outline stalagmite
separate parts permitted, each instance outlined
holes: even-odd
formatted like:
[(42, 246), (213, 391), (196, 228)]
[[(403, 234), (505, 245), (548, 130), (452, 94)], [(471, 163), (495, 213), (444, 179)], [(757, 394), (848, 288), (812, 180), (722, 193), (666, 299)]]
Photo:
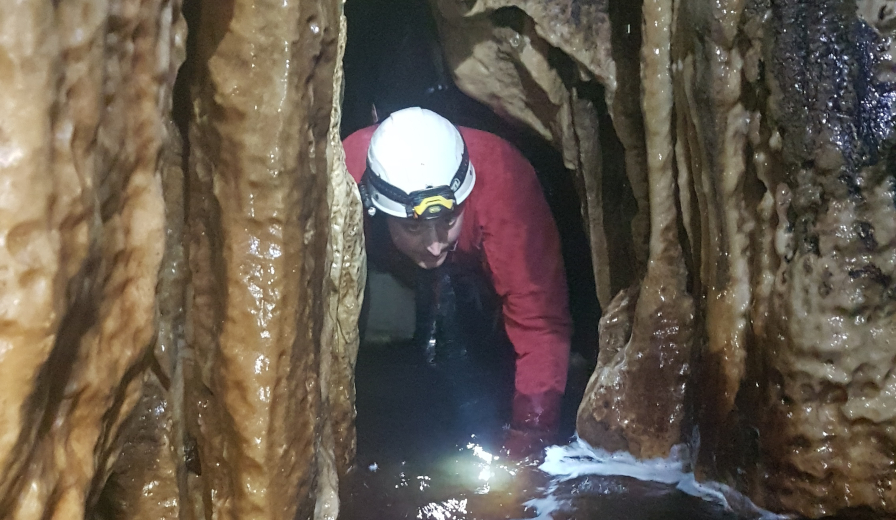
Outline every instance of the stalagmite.
[(686, 273), (681, 247), (678, 241), (677, 216), (674, 193), (671, 114), (673, 103), (670, 57), (672, 1), (649, 0), (644, 3), (644, 41), (642, 55), (643, 110), (645, 115), (650, 211), (650, 253), (646, 274), (637, 293), (622, 300), (623, 305), (631, 297), (638, 301), (630, 305), (632, 314), (631, 336), (616, 335), (615, 340), (625, 342), (624, 346), (615, 346), (613, 356), (603, 355), (602, 363), (592, 377), (578, 415), (577, 430), (581, 436), (593, 444), (614, 449), (624, 449), (641, 458), (669, 457), (675, 446), (683, 443), (682, 422), (685, 417), (685, 392), (689, 375), (694, 323), (694, 304), (686, 286)]

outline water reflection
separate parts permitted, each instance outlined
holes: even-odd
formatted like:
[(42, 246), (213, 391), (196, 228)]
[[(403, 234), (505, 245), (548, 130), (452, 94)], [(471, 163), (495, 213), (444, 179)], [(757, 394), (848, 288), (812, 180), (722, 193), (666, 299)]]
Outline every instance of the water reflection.
[(472, 439), (439, 457), (429, 457), (425, 460), (377, 461), (359, 464), (349, 480), (349, 493), (343, 497), (343, 511), (340, 517), (344, 519), (400, 519), (411, 518), (433, 520), (489, 518), (534, 518), (537, 512), (522, 503), (535, 496), (531, 491), (536, 491), (546, 483), (546, 474), (538, 470), (535, 461), (516, 463), (497, 456)]
[[(340, 518), (345, 520), (366, 519), (472, 520), (523, 519), (562, 520), (568, 519), (635, 520), (734, 520), (764, 517), (761, 511), (734, 513), (724, 506), (725, 497), (715, 488), (694, 489), (693, 475), (679, 471), (674, 463), (666, 463), (665, 467), (650, 463), (640, 468), (626, 467), (627, 462), (614, 461), (595, 453), (588, 455), (579, 444), (550, 448), (545, 464), (535, 460), (516, 462), (497, 457), (472, 440), (437, 459), (422, 463), (418, 461), (374, 462), (359, 467), (350, 477)], [(642, 480), (612, 472), (622, 472), (656, 480)]]
[(409, 519), (430, 520), (565, 519), (638, 520), (732, 520), (761, 517), (760, 513), (734, 514), (710, 490), (699, 492), (687, 487), (695, 483), (676, 461), (655, 461), (645, 464), (608, 454), (601, 454), (580, 443), (549, 449), (545, 460), (512, 461), (497, 455), (509, 411), (501, 403), (508, 403), (513, 381), (499, 368), (469, 360), (459, 364), (431, 366), (412, 345), (389, 345), (380, 347), (362, 346), (356, 369), (358, 445), (357, 463), (342, 489), (340, 520), (378, 520)]

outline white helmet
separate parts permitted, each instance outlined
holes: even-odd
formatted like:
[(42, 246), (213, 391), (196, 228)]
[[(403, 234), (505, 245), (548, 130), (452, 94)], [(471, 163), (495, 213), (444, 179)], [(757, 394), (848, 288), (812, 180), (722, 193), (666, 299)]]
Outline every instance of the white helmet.
[(475, 182), (475, 172), (469, 160), (467, 148), (459, 130), (446, 119), (429, 110), (413, 107), (394, 112), (373, 133), (367, 154), (367, 167), (359, 187), (364, 205), (372, 217), (378, 209), (389, 215), (405, 218), (434, 218), (453, 210), (469, 196)]

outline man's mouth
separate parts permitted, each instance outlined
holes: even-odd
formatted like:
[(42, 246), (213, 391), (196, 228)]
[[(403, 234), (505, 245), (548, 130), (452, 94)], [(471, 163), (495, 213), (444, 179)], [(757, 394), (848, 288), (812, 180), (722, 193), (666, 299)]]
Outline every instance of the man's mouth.
[(427, 268), (432, 268), (437, 267), (444, 261), (447, 256), (447, 251), (443, 251), (440, 255), (436, 256), (430, 255), (432, 254), (427, 254), (420, 259), (420, 263)]

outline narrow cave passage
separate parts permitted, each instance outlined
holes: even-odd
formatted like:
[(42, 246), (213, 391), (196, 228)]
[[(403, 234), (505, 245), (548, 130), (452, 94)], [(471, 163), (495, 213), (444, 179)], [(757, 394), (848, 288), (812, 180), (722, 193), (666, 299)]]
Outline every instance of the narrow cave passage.
[[(428, 3), (421, 0), (365, 0), (346, 3), (348, 41), (344, 60), (345, 84), (341, 133), (343, 138), (404, 107), (421, 106), (442, 115), (457, 125), (487, 131), (504, 138), (516, 146), (535, 168), (560, 233), (574, 330), (572, 367), (563, 416), (563, 437), (567, 438), (573, 434), (576, 409), (587, 378), (593, 369), (597, 351), (597, 327), (600, 311), (596, 295), (589, 243), (584, 228), (572, 172), (565, 168), (560, 153), (533, 131), (498, 116), (487, 107), (467, 96), (454, 85), (450, 71), (445, 68), (435, 23)], [(359, 364), (359, 441), (362, 453), (366, 445), (365, 430), (368, 426), (364, 411), (366, 401), (364, 393), (366, 363), (378, 344), (420, 340), (420, 328), (426, 325), (413, 321), (415, 281), (425, 273), (398, 273), (386, 274), (374, 257), (370, 262), (368, 297), (374, 308), (362, 318), (363, 342)], [(421, 321), (422, 296), (417, 288), (417, 322)], [(496, 306), (492, 305), (490, 316), (482, 318), (487, 321), (498, 319)]]
[[(514, 492), (545, 486), (544, 475), (535, 471), (518, 473), (489, 463), (489, 455), (496, 452), (502, 427), (509, 421), (509, 398), (512, 392), (512, 347), (500, 330), (499, 307), (494, 300), (474, 303), (454, 279), (457, 316), (440, 316), (438, 340), (473, 353), (468, 358), (449, 362), (447, 371), (431, 370), (421, 354), (433, 303), (427, 291), (445, 269), (394, 273), (369, 255), (368, 283), (361, 320), (362, 338), (356, 370), (358, 453), (356, 469), (343, 490), (342, 518), (466, 518), (469, 494), (481, 495), (472, 508), (485, 517), (526, 517), (532, 512)], [(420, 106), (442, 115), (457, 125), (488, 131), (513, 143), (534, 167), (560, 233), (574, 329), (569, 377), (562, 415), (561, 437), (565, 440), (574, 436), (576, 410), (597, 357), (597, 327), (600, 316), (590, 253), (573, 172), (565, 168), (561, 154), (532, 130), (504, 119), (457, 89), (444, 65), (436, 25), (427, 2), (420, 0), (358, 0), (347, 3), (348, 41), (344, 61), (345, 81), (341, 133), (343, 139), (405, 107)], [(631, 512), (632, 496), (653, 496), (639, 507), (645, 515), (677, 511), (685, 518), (719, 518), (718, 513), (696, 499), (625, 479), (598, 479), (588, 485), (616, 485), (622, 497), (591, 505), (596, 513), (625, 516)], [(608, 182), (624, 177), (621, 146), (612, 134), (604, 148), (612, 155), (604, 165), (620, 170)], [(601, 104), (603, 91), (588, 93)], [(480, 279), (474, 292), (487, 293)], [(520, 13), (505, 11), (499, 14), (511, 19)], [(482, 315), (461, 311), (472, 306)], [(604, 109), (602, 124), (611, 125)], [(620, 204), (630, 203), (625, 196), (619, 196)], [(366, 240), (377, 240), (373, 232)]]
[[(0, 179), (5, 187), (0, 216), (3, 327), (0, 334), (0, 517), (20, 519), (243, 519), (540, 518), (565, 519), (892, 518), (896, 509), (896, 407), (892, 404), (896, 380), (896, 132), (896, 14), (892, 0), (822, 1), (604, 2), (589, 0), (347, 0), (351, 26), (345, 118), (342, 122), (346, 1), (257, 0), (19, 1), (3, 12), (4, 38), (0, 45)], [(355, 467), (355, 373), (366, 268), (362, 205), (338, 139), (408, 104), (429, 107), (468, 127), (483, 128), (512, 141), (535, 164), (526, 192), (547, 197), (563, 236), (578, 365), (585, 376), (594, 362), (595, 324), (602, 314), (598, 361), (576, 419), (581, 443), (552, 447), (543, 466), (492, 458), (493, 436), (505, 420), (508, 351), (490, 301), (463, 272), (414, 270), (391, 280), (372, 259), (365, 336), (358, 372), (361, 450)], [(441, 374), (420, 359), (421, 330), (484, 358), (453, 358)], [(488, 164), (492, 148), (522, 164), (514, 150), (492, 136), (479, 142), (477, 164)], [(564, 414), (567, 435), (578, 395), (568, 392)], [(566, 171), (553, 148), (509, 120), (520, 121), (561, 150)], [(506, 240), (502, 260), (526, 256)], [(542, 223), (551, 209), (532, 196)], [(436, 284), (454, 299), (432, 297)], [(438, 39), (427, 7), (434, 7)]]

